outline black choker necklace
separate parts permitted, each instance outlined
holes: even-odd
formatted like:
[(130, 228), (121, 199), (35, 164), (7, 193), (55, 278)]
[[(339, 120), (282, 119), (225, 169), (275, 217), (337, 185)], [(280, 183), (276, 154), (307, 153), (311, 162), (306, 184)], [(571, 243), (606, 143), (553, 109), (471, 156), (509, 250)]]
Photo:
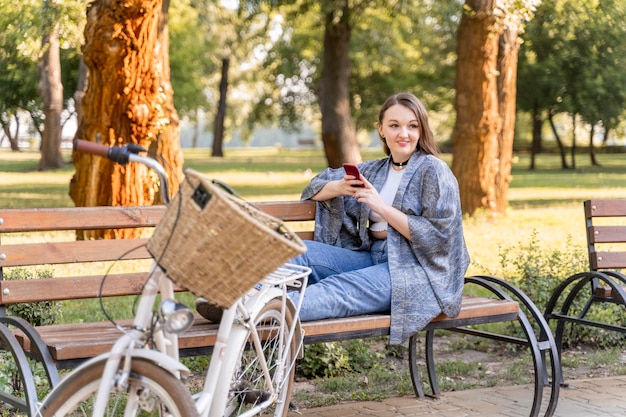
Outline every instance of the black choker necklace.
[(390, 158), (391, 162), (393, 165), (401, 168), (407, 165), (408, 161), (408, 160), (404, 162), (400, 162), (400, 163), (394, 161), (393, 158)]

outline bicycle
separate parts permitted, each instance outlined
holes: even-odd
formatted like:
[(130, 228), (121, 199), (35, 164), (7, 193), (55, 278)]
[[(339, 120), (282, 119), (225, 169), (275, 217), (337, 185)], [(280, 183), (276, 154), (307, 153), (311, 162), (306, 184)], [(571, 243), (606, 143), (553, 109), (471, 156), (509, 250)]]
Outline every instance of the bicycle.
[[(91, 359), (74, 370), (45, 398), (40, 408), (42, 416), (68, 416), (72, 415), (115, 416), (161, 415), (201, 417), (228, 416), (249, 416), (267, 413), (284, 417), (289, 412), (295, 369), (295, 360), (302, 353), (303, 339), (299, 318), (300, 304), (295, 305), (287, 295), (287, 290), (305, 291), (310, 268), (285, 263), (250, 289), (241, 294), (224, 310), (202, 390), (193, 396), (180, 378), (191, 373), (179, 360), (178, 335), (192, 326), (193, 314), (189, 308), (175, 301), (173, 281), (155, 258), (142, 292), (131, 329), (121, 329), (123, 333), (110, 352)], [(162, 187), (161, 195), (164, 204), (170, 204), (167, 173), (161, 164), (151, 157), (139, 155), (147, 150), (132, 144), (110, 147), (77, 139), (74, 150), (109, 158), (119, 164), (142, 163), (158, 174)], [(159, 309), (154, 309), (159, 294), (162, 300)]]

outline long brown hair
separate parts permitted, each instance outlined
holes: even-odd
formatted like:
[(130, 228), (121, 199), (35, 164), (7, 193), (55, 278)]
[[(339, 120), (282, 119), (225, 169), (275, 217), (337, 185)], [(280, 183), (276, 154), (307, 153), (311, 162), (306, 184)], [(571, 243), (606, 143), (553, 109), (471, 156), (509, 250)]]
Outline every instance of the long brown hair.
[[(413, 111), (418, 120), (420, 132), (420, 136), (416, 150), (420, 150), (427, 154), (438, 156), (439, 150), (435, 140), (434, 135), (429, 125), (427, 112), (423, 104), (413, 93), (404, 92), (395, 94), (388, 98), (382, 106), (379, 113), (378, 122), (379, 126), (382, 125), (384, 115), (387, 109), (397, 104), (402, 105)], [(390, 150), (386, 143), (385, 139), (379, 133), (379, 137), (383, 144), (383, 148), (386, 155), (390, 155)]]

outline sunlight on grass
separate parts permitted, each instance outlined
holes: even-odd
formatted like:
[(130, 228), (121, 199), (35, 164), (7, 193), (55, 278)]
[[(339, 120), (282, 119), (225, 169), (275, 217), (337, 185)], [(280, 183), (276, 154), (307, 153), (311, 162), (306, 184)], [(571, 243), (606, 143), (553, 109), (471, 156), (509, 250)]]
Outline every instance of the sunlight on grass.
[[(584, 154), (577, 158), (578, 170), (561, 170), (558, 155), (541, 154), (537, 157), (537, 171), (528, 171), (529, 158), (525, 154), (514, 158), (511, 188), (508, 195), (510, 208), (505, 215), (494, 218), (480, 213), (464, 219), (465, 236), (472, 260), (469, 274), (489, 273), (496, 274), (499, 268), (498, 255), (501, 249), (516, 246), (521, 242), (526, 242), (535, 231), (541, 247), (560, 248), (570, 239), (571, 244), (582, 246), (586, 243), (582, 202), (590, 198), (626, 198), (626, 167), (623, 163), (623, 155), (615, 154), (598, 155), (603, 167), (590, 167)], [(212, 158), (208, 149), (185, 150), (185, 166), (228, 184), (243, 198), (249, 201), (267, 201), (296, 200), (312, 176), (327, 165), (321, 149), (298, 150), (269, 147), (263, 148), (225, 149), (225, 158)], [(39, 156), (37, 152), (13, 152), (1, 150), (0, 187), (0, 208), (49, 207), (69, 207), (73, 205), (67, 193), (73, 170), (71, 164), (62, 170), (50, 172), (36, 172)], [(363, 149), (363, 160), (382, 157), (381, 149)], [(293, 226), (297, 231), (311, 226), (305, 224)], [(452, 155), (444, 154), (442, 158), (450, 164)], [(64, 155), (69, 161), (69, 152)], [(40, 238), (49, 239), (49, 235)]]
[(536, 230), (538, 242), (545, 248), (561, 248), (568, 243), (568, 236), (572, 244), (582, 247), (586, 244), (585, 226), (581, 203), (551, 207), (534, 207), (522, 209), (512, 209), (504, 216), (494, 219), (484, 215), (479, 215), (464, 219), (464, 233), (471, 259), (468, 275), (483, 274), (499, 275), (499, 254), (503, 248), (515, 247), (521, 242), (528, 242), (532, 234)]

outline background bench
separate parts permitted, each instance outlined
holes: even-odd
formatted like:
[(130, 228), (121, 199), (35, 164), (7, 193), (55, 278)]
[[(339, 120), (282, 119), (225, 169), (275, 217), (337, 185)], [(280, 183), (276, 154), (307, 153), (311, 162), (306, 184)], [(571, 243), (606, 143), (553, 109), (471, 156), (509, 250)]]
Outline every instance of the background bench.
[[(589, 260), (589, 270), (572, 275), (563, 281), (553, 292), (544, 312), (546, 320), (556, 320), (555, 339), (559, 352), (561, 352), (566, 324), (591, 326), (611, 331), (626, 333), (624, 325), (589, 319), (590, 309), (610, 305), (618, 305), (626, 309), (626, 276), (623, 271), (626, 267), (626, 200), (611, 199), (607, 200), (596, 199), (584, 201), (584, 211), (587, 240), (587, 249)], [(582, 301), (584, 306), (578, 311), (574, 310), (575, 303)]]
[[(110, 240), (75, 241), (75, 230), (121, 228), (147, 228), (147, 237), (163, 215), (165, 207), (148, 207), (116, 207), (0, 210), (0, 279), (9, 268), (51, 265), (64, 267), (63, 274), (55, 273), (55, 277), (30, 280), (0, 280), (0, 321), (6, 325), (0, 327), (1, 346), (12, 353), (25, 386), (25, 400), (0, 392), (0, 399), (33, 415), (36, 396), (27, 357), (35, 358), (44, 365), (51, 387), (58, 383), (58, 368), (72, 368), (88, 358), (108, 351), (121, 333), (108, 321), (94, 321), (86, 317), (81, 323), (59, 324), (35, 327), (18, 318), (6, 315), (6, 305), (52, 300), (76, 300), (99, 297), (113, 297), (139, 294), (146, 275), (147, 267), (138, 272), (95, 272), (95, 268), (107, 260), (118, 264), (150, 259), (145, 247), (146, 237)], [(534, 373), (534, 394), (529, 416), (553, 415), (558, 400), (559, 384), (550, 384), (549, 377), (557, 381), (561, 379), (557, 347), (543, 316), (526, 296), (514, 287), (496, 277), (466, 277), (466, 286), (474, 285), (487, 296), (464, 296), (460, 315), (455, 318), (440, 316), (433, 320), (426, 329), (410, 338), (409, 345), (410, 372), (416, 396), (425, 396), (419, 375), (418, 338), (425, 332), (425, 360), (432, 396), (440, 393), (435, 370), (434, 336), (437, 329), (453, 330), (520, 345), (529, 349), (533, 358), (528, 371)], [(303, 323), (306, 344), (389, 335), (390, 316), (382, 314), (323, 320)], [(303, 239), (312, 239), (315, 204), (311, 202), (254, 203), (259, 208), (291, 224)], [(215, 340), (217, 325), (198, 317), (192, 328), (179, 338), (182, 356), (209, 354)], [(490, 333), (473, 329), (473, 325), (507, 322), (518, 323), (525, 338)], [(549, 391), (547, 404), (543, 399), (546, 385)], [(119, 320), (120, 326), (128, 325), (131, 320)], [(103, 274), (107, 275), (105, 285), (101, 287)], [(55, 232), (53, 237), (60, 240), (51, 241), (50, 232)], [(36, 238), (23, 240), (34, 233)]]

